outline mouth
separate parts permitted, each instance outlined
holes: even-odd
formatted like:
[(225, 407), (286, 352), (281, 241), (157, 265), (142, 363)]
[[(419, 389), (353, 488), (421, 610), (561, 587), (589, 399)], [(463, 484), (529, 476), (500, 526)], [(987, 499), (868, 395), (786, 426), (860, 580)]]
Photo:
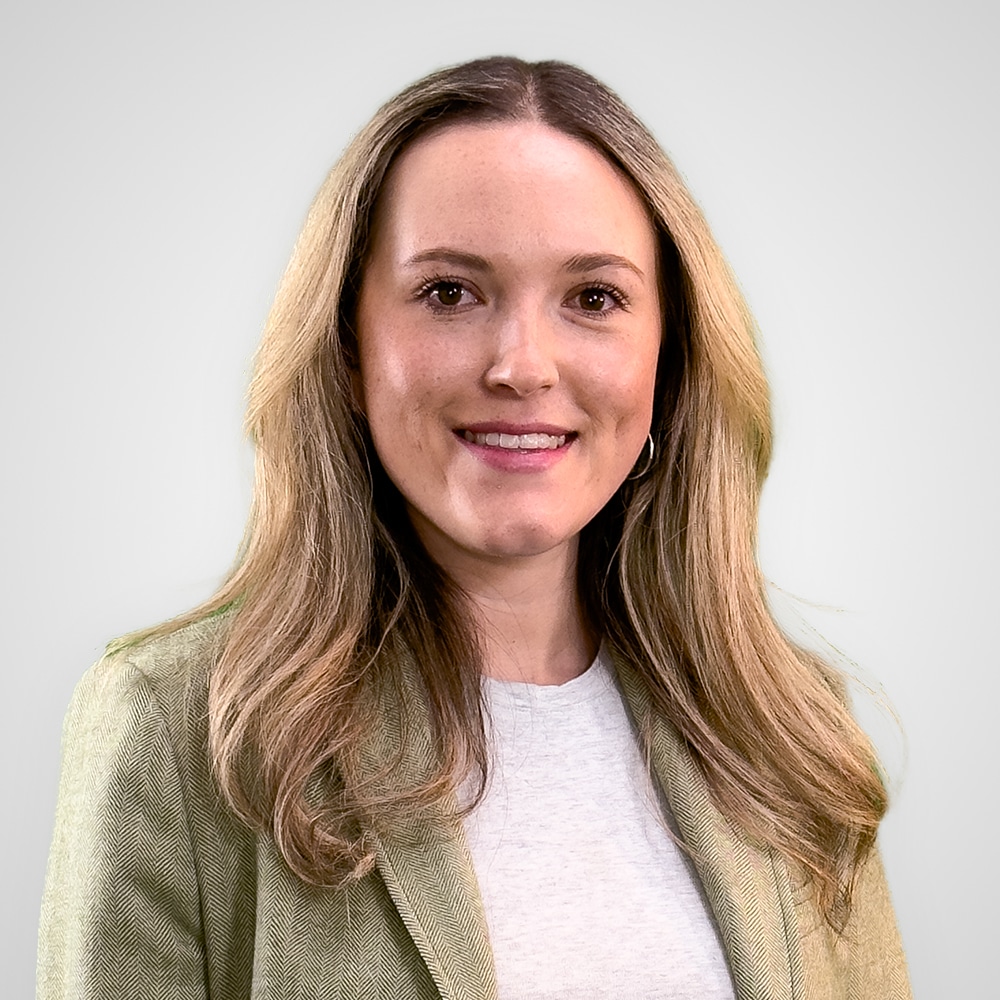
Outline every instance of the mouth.
[(555, 436), (542, 433), (533, 433), (518, 435), (495, 432), (477, 433), (465, 429), (462, 434), (466, 441), (476, 444), (512, 450), (528, 451), (545, 450), (554, 450), (565, 445), (567, 438), (566, 434)]
[(553, 451), (563, 447), (576, 436), (575, 432), (551, 426), (540, 427), (536, 426), (525, 427), (476, 425), (471, 427), (457, 428), (455, 433), (469, 443), (481, 446), (521, 452)]

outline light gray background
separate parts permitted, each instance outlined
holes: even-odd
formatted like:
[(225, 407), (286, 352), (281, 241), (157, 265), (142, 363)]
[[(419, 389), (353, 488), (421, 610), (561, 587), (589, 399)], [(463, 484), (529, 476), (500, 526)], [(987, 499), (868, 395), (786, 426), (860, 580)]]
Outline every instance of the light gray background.
[(778, 450), (764, 499), (761, 546), (765, 571), (785, 593), (813, 602), (782, 601), (854, 660), (869, 684), (882, 684), (902, 720), (905, 744), (870, 706), (861, 708), (893, 767), (896, 798), (881, 839), (918, 997), (995, 997), (996, 818), (996, 655), (998, 275), (997, 16), (987, 3), (636, 2), (507, 4), (282, 2), (22, 2), (5, 7), (0, 64), (3, 100), (3, 527), (5, 879), (2, 934), (5, 996), (31, 993), (38, 905), (55, 799), (60, 721), (73, 685), (109, 637), (174, 614), (207, 595), (227, 568), (238, 544), (249, 493), (251, 459), (239, 429), (248, 366), (269, 302), (312, 194), (353, 131), (396, 89), (438, 65), (496, 52), (576, 61), (614, 86), (648, 122), (690, 181), (758, 316), (775, 399)]

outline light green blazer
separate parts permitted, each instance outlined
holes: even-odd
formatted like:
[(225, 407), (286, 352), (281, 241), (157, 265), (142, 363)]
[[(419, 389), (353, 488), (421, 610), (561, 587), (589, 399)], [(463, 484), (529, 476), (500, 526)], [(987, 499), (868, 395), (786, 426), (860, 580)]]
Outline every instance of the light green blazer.
[[(42, 910), (38, 968), (38, 1000), (353, 1000), (359, 998), (490, 1000), (497, 995), (489, 941), (475, 876), (460, 826), (437, 815), (420, 828), (377, 838), (377, 870), (345, 891), (309, 887), (289, 871), (270, 839), (256, 835), (235, 820), (218, 796), (209, 769), (207, 743), (207, 677), (221, 629), (217, 618), (101, 661), (81, 681), (67, 716), (57, 819)], [(841, 940), (835, 939), (782, 859), (750, 845), (720, 816), (688, 751), (671, 726), (653, 716), (641, 681), (620, 662), (618, 674), (635, 719), (649, 724), (651, 760), (695, 863), (720, 931), (739, 1000), (892, 1000), (910, 997), (901, 945), (880, 863), (875, 857), (862, 872), (851, 922)], [(367, 747), (373, 768), (399, 740), (405, 706), (393, 704)], [(410, 757), (417, 768), (432, 750), (426, 728), (419, 728)]]

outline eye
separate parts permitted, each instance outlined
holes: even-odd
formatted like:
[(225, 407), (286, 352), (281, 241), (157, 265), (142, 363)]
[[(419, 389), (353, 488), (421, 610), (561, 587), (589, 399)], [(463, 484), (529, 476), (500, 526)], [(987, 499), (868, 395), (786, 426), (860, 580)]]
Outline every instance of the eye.
[(430, 295), (440, 304), (445, 306), (452, 307), (460, 304), (463, 296), (464, 290), (462, 286), (456, 282), (440, 282), (431, 290)]
[(418, 293), (419, 298), (426, 300), (431, 309), (441, 312), (448, 312), (463, 306), (473, 304), (479, 301), (478, 297), (465, 286), (462, 282), (455, 279), (436, 277), (425, 282)]
[(582, 311), (592, 315), (607, 314), (615, 310), (627, 307), (627, 299), (623, 292), (615, 287), (601, 283), (588, 286), (573, 294), (569, 302)]
[(581, 307), (586, 311), (604, 311), (607, 305), (607, 301), (610, 296), (604, 289), (596, 288), (589, 288), (580, 293), (579, 300)]

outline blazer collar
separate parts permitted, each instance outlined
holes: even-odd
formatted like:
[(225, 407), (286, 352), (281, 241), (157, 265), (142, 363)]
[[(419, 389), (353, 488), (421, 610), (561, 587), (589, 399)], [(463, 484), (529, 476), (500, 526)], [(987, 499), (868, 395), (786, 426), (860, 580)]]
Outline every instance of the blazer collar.
[(614, 656), (616, 670), (632, 714), (647, 745), (653, 772), (664, 792), (683, 841), (688, 848), (717, 923), (728, 958), (738, 1000), (806, 1000), (792, 886), (787, 867), (773, 851), (752, 845), (719, 811), (710, 796), (706, 780), (677, 730), (654, 711), (647, 687), (634, 669)]

